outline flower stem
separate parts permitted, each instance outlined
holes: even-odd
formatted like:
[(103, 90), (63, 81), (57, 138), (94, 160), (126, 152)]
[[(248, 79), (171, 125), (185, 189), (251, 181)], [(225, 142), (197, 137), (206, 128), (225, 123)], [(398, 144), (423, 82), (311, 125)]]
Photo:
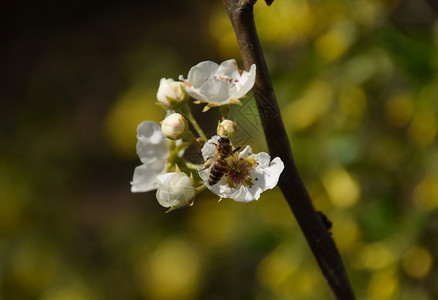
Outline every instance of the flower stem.
[(205, 184), (203, 184), (195, 188), (196, 195), (197, 195), (203, 191), (207, 189), (205, 188), (207, 188)]
[(190, 111), (188, 117), (189, 121), (190, 121), (197, 132), (201, 138), (205, 141), (207, 141), (207, 138), (205, 134), (198, 124)]
[(221, 105), (219, 108), (221, 114), (224, 119), (228, 119), (229, 117), (230, 107), (231, 106), (227, 104), (225, 105)]
[(204, 142), (208, 140), (205, 134), (197, 122), (192, 113), (191, 110), (187, 104), (185, 104), (177, 111), (186, 117), (193, 126), (198, 134), (204, 141)]
[(197, 171), (199, 169), (200, 165), (196, 164), (186, 161), (185, 163), (186, 167), (192, 170), (196, 170)]
[(187, 142), (184, 142), (178, 145), (179, 146), (174, 146), (176, 145), (175, 141), (172, 140), (170, 145), (171, 149), (168, 160), (169, 164), (172, 165), (176, 162), (176, 158), (178, 157), (178, 153), (182, 150), (183, 150), (189, 147), (191, 143)]
[(184, 139), (191, 143), (194, 143), (199, 149), (203, 149), (202, 148), (203, 145), (196, 139), (191, 131), (188, 131), (186, 135), (185, 134)]

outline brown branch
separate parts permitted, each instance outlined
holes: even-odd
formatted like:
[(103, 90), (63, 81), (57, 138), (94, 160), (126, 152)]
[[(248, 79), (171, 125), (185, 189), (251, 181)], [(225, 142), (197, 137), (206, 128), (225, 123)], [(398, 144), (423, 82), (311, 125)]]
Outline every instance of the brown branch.
[(253, 15), (253, 6), (257, 0), (223, 0), (226, 9), (234, 29), (246, 69), (248, 70), (252, 64), (257, 64), (256, 80), (253, 90), (260, 116), (271, 155), (280, 157), (285, 164), (285, 168), (279, 180), (279, 186), (298, 222), (308, 242), (335, 299), (355, 299), (354, 295), (340, 256), (335, 244), (321, 218), (312, 205), (310, 197), (302, 181), (294, 162), (288, 137), (282, 119), (262, 50), (256, 31)]

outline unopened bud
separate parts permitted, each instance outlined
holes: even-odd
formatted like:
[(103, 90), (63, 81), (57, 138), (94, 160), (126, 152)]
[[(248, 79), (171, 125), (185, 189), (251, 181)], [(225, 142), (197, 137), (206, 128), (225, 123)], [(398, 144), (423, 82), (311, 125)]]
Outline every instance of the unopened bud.
[(195, 196), (195, 189), (189, 176), (184, 173), (180, 172), (173, 172), (162, 174), (157, 176), (157, 180), (159, 185), (157, 190), (156, 197), (160, 205), (164, 207), (170, 208), (169, 211), (178, 208), (188, 206), (192, 206)]
[(161, 78), (159, 88), (157, 94), (157, 100), (163, 105), (167, 108), (176, 108), (181, 105), (186, 103), (189, 98), (189, 96), (186, 92), (184, 83), (177, 81), (172, 80), (174, 79), (169, 79)]
[(233, 121), (226, 119), (219, 123), (217, 129), (217, 134), (221, 136), (233, 137), (231, 136), (234, 135), (234, 134), (236, 130), (236, 125)]
[(161, 123), (161, 129), (165, 137), (175, 140), (183, 138), (187, 133), (189, 128), (189, 126), (187, 121), (181, 114), (177, 113), (173, 113), (165, 118)]

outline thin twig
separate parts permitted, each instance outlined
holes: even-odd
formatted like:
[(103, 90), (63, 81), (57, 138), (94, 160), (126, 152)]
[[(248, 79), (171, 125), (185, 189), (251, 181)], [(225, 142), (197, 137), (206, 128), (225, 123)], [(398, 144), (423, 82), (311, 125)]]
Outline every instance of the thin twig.
[(282, 119), (262, 50), (256, 31), (253, 14), (253, 6), (256, 0), (223, 0), (226, 9), (234, 29), (246, 70), (253, 64), (257, 64), (256, 80), (253, 90), (269, 149), (272, 156), (279, 156), (285, 164), (285, 168), (279, 180), (279, 186), (295, 216), (326, 279), (334, 299), (355, 299), (354, 295), (339, 253), (335, 244), (321, 218), (312, 205), (311, 200), (294, 163), (289, 141)]

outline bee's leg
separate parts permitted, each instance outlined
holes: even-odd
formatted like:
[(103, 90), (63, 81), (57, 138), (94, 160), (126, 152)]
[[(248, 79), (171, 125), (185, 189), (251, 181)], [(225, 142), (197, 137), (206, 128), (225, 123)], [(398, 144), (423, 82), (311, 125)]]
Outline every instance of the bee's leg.
[(233, 149), (233, 153), (237, 152), (240, 148), (241, 149), (240, 145), (239, 147), (234, 150)]
[(205, 168), (203, 168), (198, 171), (202, 171), (208, 168), (211, 164), (212, 163), (211, 160), (212, 157), (209, 157), (205, 162), (203, 166)]

